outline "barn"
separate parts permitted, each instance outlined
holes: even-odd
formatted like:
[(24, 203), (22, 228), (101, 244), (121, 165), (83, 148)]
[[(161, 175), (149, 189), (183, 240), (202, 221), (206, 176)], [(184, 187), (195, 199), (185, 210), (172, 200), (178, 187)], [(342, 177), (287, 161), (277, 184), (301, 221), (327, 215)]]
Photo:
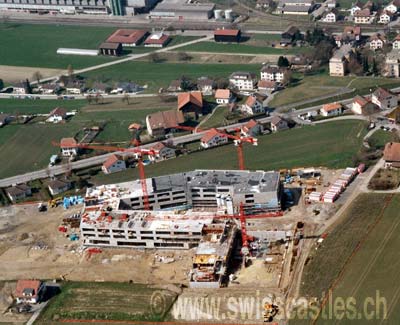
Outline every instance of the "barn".
[(214, 32), (214, 38), (215, 42), (240, 42), (241, 36), (241, 31), (237, 29), (216, 29)]

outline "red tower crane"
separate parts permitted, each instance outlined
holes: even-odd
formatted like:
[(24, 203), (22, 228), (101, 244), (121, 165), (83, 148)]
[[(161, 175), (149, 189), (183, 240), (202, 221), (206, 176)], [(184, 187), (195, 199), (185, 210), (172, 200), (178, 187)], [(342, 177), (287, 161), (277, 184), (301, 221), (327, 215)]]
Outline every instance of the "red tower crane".
[[(159, 153), (158, 151), (152, 149), (134, 148), (123, 148), (112, 146), (98, 146), (82, 144), (78, 144), (74, 147), (78, 148), (96, 150), (116, 152), (120, 152), (131, 153), (135, 155), (138, 161), (139, 176), (142, 189), (143, 197), (143, 205), (145, 210), (150, 210), (150, 207), (148, 195), (146, 179), (143, 161), (143, 156), (148, 155), (146, 156), (153, 157), (157, 157)], [(53, 141), (52, 144), (59, 147), (61, 145), (58, 143)]]
[[(258, 145), (258, 141), (256, 138), (248, 136), (246, 137), (239, 135), (232, 135), (224, 132), (217, 129), (215, 129), (217, 133), (228, 138), (233, 140), (235, 145), (238, 149), (237, 154), (238, 152), (238, 157), (239, 169), (241, 170), (245, 170), (244, 158), (243, 149), (243, 143), (245, 143), (246, 142), (256, 146)], [(176, 126), (173, 128), (179, 129), (197, 132), (202, 132), (211, 131), (209, 130), (204, 130), (196, 128), (185, 126)]]

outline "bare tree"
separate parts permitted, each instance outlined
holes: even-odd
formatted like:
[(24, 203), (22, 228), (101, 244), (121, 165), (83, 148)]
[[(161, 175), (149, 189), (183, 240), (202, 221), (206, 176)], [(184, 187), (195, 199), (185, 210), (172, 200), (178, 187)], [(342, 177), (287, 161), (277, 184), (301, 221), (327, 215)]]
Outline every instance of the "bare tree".
[(125, 93), (122, 98), (122, 102), (126, 102), (128, 106), (130, 103), (130, 97), (128, 93)]
[(39, 85), (40, 80), (44, 77), (43, 76), (40, 71), (37, 71), (33, 73), (32, 78), (34, 80), (36, 80)]
[(72, 76), (74, 73), (74, 72), (73, 68), (71, 64), (69, 64), (67, 68), (67, 72), (68, 76)]
[(185, 52), (178, 52), (178, 60), (181, 61), (188, 61), (192, 60), (192, 56), (191, 56)]

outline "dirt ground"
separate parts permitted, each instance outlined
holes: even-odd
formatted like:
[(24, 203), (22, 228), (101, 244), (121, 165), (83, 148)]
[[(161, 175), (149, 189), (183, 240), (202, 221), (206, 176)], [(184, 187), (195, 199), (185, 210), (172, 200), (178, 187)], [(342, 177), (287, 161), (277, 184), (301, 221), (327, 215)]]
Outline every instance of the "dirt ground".
[(32, 76), (35, 72), (39, 71), (44, 78), (54, 76), (62, 73), (63, 70), (57, 69), (40, 68), (34, 67), (26, 67), (12, 66), (0, 65), (0, 79), (3, 79), (4, 82), (9, 83), (17, 82), (23, 80), (27, 78), (32, 80)]
[(192, 251), (177, 251), (173, 252), (165, 251), (158, 252), (158, 256), (166, 256), (173, 257), (175, 261), (169, 264), (155, 261), (156, 251), (149, 251), (126, 249), (108, 249), (99, 254), (94, 255), (88, 260), (79, 242), (72, 242), (56, 229), (64, 217), (78, 212), (79, 208), (64, 210), (60, 207), (44, 213), (37, 213), (35, 205), (22, 207), (1, 209), (0, 216), (0, 280), (10, 280), (24, 278), (59, 279), (63, 275), (67, 280), (92, 281), (129, 281), (154, 284), (160, 283), (187, 283), (187, 273), (191, 265)]

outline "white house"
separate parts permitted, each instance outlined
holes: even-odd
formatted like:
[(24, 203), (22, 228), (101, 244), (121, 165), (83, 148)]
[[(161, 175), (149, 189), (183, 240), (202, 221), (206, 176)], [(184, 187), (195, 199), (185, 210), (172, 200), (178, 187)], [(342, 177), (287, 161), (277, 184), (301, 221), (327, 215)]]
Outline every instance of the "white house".
[(354, 16), (356, 12), (362, 9), (363, 5), (361, 2), (357, 2), (351, 7), (350, 11), (350, 15), (353, 16)]
[(342, 104), (338, 103), (331, 103), (329, 104), (324, 104), (320, 111), (320, 114), (325, 117), (335, 116), (339, 115), (343, 113), (343, 108)]
[(214, 128), (212, 129), (211, 129), (201, 138), (200, 143), (203, 148), (209, 148), (225, 144), (228, 142), (228, 138), (224, 135)]
[(64, 181), (56, 179), (51, 181), (48, 184), (48, 188), (51, 195), (54, 196), (62, 193), (68, 191), (71, 187), (71, 183), (67, 181)]
[(400, 0), (395, 0), (391, 2), (386, 6), (384, 7), (384, 11), (385, 10), (393, 14), (397, 13), (398, 9), (400, 5)]
[(62, 155), (68, 157), (72, 156), (76, 156), (78, 153), (77, 141), (73, 138), (62, 138), (60, 142), (60, 146), (62, 154)]
[(121, 171), (126, 169), (126, 163), (124, 159), (120, 156), (115, 154), (113, 154), (104, 162), (102, 166), (102, 170), (104, 174), (109, 174)]
[(263, 103), (259, 99), (254, 96), (249, 96), (246, 101), (241, 107), (241, 111), (246, 113), (250, 115), (254, 115), (256, 114), (263, 113), (264, 111)]
[(392, 44), (393, 49), (398, 50), (400, 49), (400, 34), (398, 34), (395, 38)]
[(58, 123), (66, 119), (67, 117), (67, 112), (65, 109), (57, 107), (50, 112), (46, 121), (52, 123)]
[(282, 130), (288, 129), (288, 124), (285, 120), (278, 116), (274, 116), (271, 121), (271, 130), (272, 132), (276, 132)]
[(269, 66), (266, 66), (261, 69), (260, 76), (261, 74), (261, 80), (266, 80), (279, 82), (283, 82), (285, 78), (285, 76), (288, 70), (286, 68), (282, 68)]
[(323, 22), (330, 23), (335, 23), (337, 19), (337, 16), (335, 12), (331, 11), (332, 12), (326, 12), (328, 13), (324, 14), (323, 18), (321, 19)]
[(372, 35), (369, 40), (369, 48), (373, 50), (382, 49), (386, 42), (386, 38), (382, 35), (378, 33), (373, 35)]
[(217, 105), (218, 104), (229, 104), (232, 100), (232, 94), (230, 90), (228, 89), (217, 89), (215, 93), (215, 97)]
[(45, 285), (42, 281), (36, 280), (18, 280), (16, 286), (14, 295), (17, 303), (29, 303), (34, 304), (40, 302), (45, 289)]
[(391, 21), (393, 16), (392, 13), (391, 13), (387, 11), (382, 11), (382, 12), (378, 14), (378, 23), (381, 24), (387, 24)]
[(375, 13), (371, 13), (370, 9), (366, 8), (366, 9), (359, 10), (355, 12), (354, 17), (354, 23), (357, 24), (371, 24), (373, 21), (375, 17)]
[(263, 125), (259, 123), (253, 119), (252, 119), (245, 124), (241, 126), (241, 134), (244, 136), (249, 136), (253, 137), (258, 135), (263, 132)]
[(230, 84), (231, 84), (239, 90), (244, 90), (253, 91), (257, 82), (257, 80), (255, 74), (247, 72), (235, 72), (230, 75), (229, 80)]
[(150, 148), (155, 151), (156, 151), (157, 155), (158, 156), (154, 157), (157, 161), (169, 159), (177, 157), (176, 156), (176, 150), (165, 143), (161, 142), (159, 142)]
[(377, 106), (373, 102), (368, 100), (364, 97), (360, 96), (356, 96), (353, 100), (352, 104), (352, 108), (351, 108), (354, 114), (360, 115), (369, 114), (376, 111), (377, 110)]
[(394, 108), (398, 106), (398, 100), (397, 95), (383, 88), (379, 87), (373, 93), (371, 97), (371, 101), (381, 109), (383, 110), (388, 109)]

